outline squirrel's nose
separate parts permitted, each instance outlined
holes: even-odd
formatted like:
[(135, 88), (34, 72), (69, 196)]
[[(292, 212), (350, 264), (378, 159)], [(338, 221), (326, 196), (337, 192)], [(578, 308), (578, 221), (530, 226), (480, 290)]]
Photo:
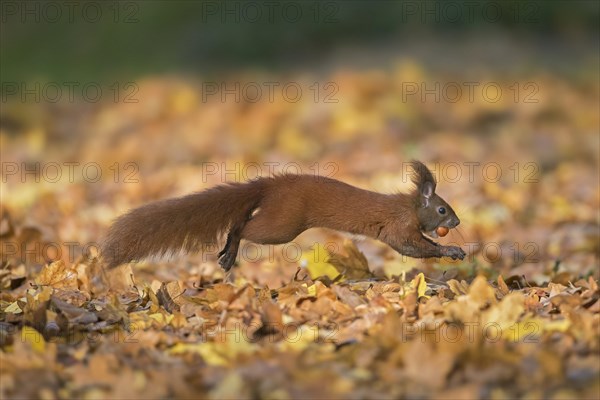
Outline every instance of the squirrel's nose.
[(452, 225), (449, 227), (453, 228), (459, 225), (460, 223), (460, 221), (458, 217), (454, 217), (450, 220), (450, 224), (448, 225)]

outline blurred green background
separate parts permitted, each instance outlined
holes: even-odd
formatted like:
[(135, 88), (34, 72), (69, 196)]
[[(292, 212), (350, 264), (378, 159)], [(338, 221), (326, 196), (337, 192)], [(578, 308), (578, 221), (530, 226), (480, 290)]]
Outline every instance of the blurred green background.
[[(440, 48), (451, 52), (469, 44), (465, 39), (474, 35), (491, 46), (500, 40), (515, 48), (515, 53), (504, 52), (505, 60), (513, 62), (519, 46), (527, 49), (522, 56), (526, 61), (540, 58), (547, 68), (568, 70), (575, 57), (597, 57), (598, 41), (599, 1), (322, 1), (245, 2), (237, 1), (131, 1), (109, 2), (25, 2), (3, 1), (2, 5), (1, 50), (1, 77), (3, 81), (24, 80), (135, 79), (145, 75), (176, 72), (216, 74), (243, 68), (294, 69), (301, 67), (322, 67), (325, 61), (338, 59), (360, 49), (386, 48), (384, 53), (399, 55)], [(430, 63), (443, 62), (443, 52)], [(375, 64), (379, 59), (370, 57), (370, 61)], [(358, 57), (361, 62), (369, 61), (364, 57)]]

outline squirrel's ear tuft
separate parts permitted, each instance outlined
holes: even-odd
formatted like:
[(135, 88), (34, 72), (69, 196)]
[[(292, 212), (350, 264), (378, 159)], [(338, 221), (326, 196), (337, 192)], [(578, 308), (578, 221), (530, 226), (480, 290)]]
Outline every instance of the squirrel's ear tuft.
[(413, 171), (411, 179), (416, 186), (418, 191), (421, 195), (427, 199), (435, 192), (436, 185), (436, 181), (433, 175), (429, 169), (421, 162), (416, 160), (412, 160), (410, 164)]

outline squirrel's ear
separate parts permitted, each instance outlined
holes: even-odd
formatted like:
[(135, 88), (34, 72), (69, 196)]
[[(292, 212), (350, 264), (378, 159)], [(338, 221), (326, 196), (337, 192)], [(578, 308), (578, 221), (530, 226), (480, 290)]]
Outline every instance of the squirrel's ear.
[(410, 162), (413, 170), (412, 180), (420, 194), (426, 199), (428, 199), (432, 196), (435, 191), (436, 185), (436, 181), (433, 175), (429, 169), (425, 165), (419, 161), (415, 160)]
[(425, 182), (420, 189), (421, 195), (426, 199), (430, 199), (434, 192), (435, 191), (435, 187), (433, 183), (429, 182)]

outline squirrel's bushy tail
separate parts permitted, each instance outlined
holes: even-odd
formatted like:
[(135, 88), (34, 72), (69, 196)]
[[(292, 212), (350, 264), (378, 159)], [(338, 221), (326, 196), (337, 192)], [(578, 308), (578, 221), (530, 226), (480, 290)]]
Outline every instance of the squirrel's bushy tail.
[(200, 192), (177, 198), (153, 202), (132, 210), (118, 218), (109, 229), (107, 236), (102, 246), (101, 255), (109, 268), (125, 263), (153, 256), (163, 256), (181, 251), (192, 252), (201, 250), (202, 245), (213, 244), (235, 223), (240, 223), (248, 219), (253, 209), (257, 207), (263, 195), (268, 178), (264, 178), (250, 183), (239, 183), (222, 185)]

